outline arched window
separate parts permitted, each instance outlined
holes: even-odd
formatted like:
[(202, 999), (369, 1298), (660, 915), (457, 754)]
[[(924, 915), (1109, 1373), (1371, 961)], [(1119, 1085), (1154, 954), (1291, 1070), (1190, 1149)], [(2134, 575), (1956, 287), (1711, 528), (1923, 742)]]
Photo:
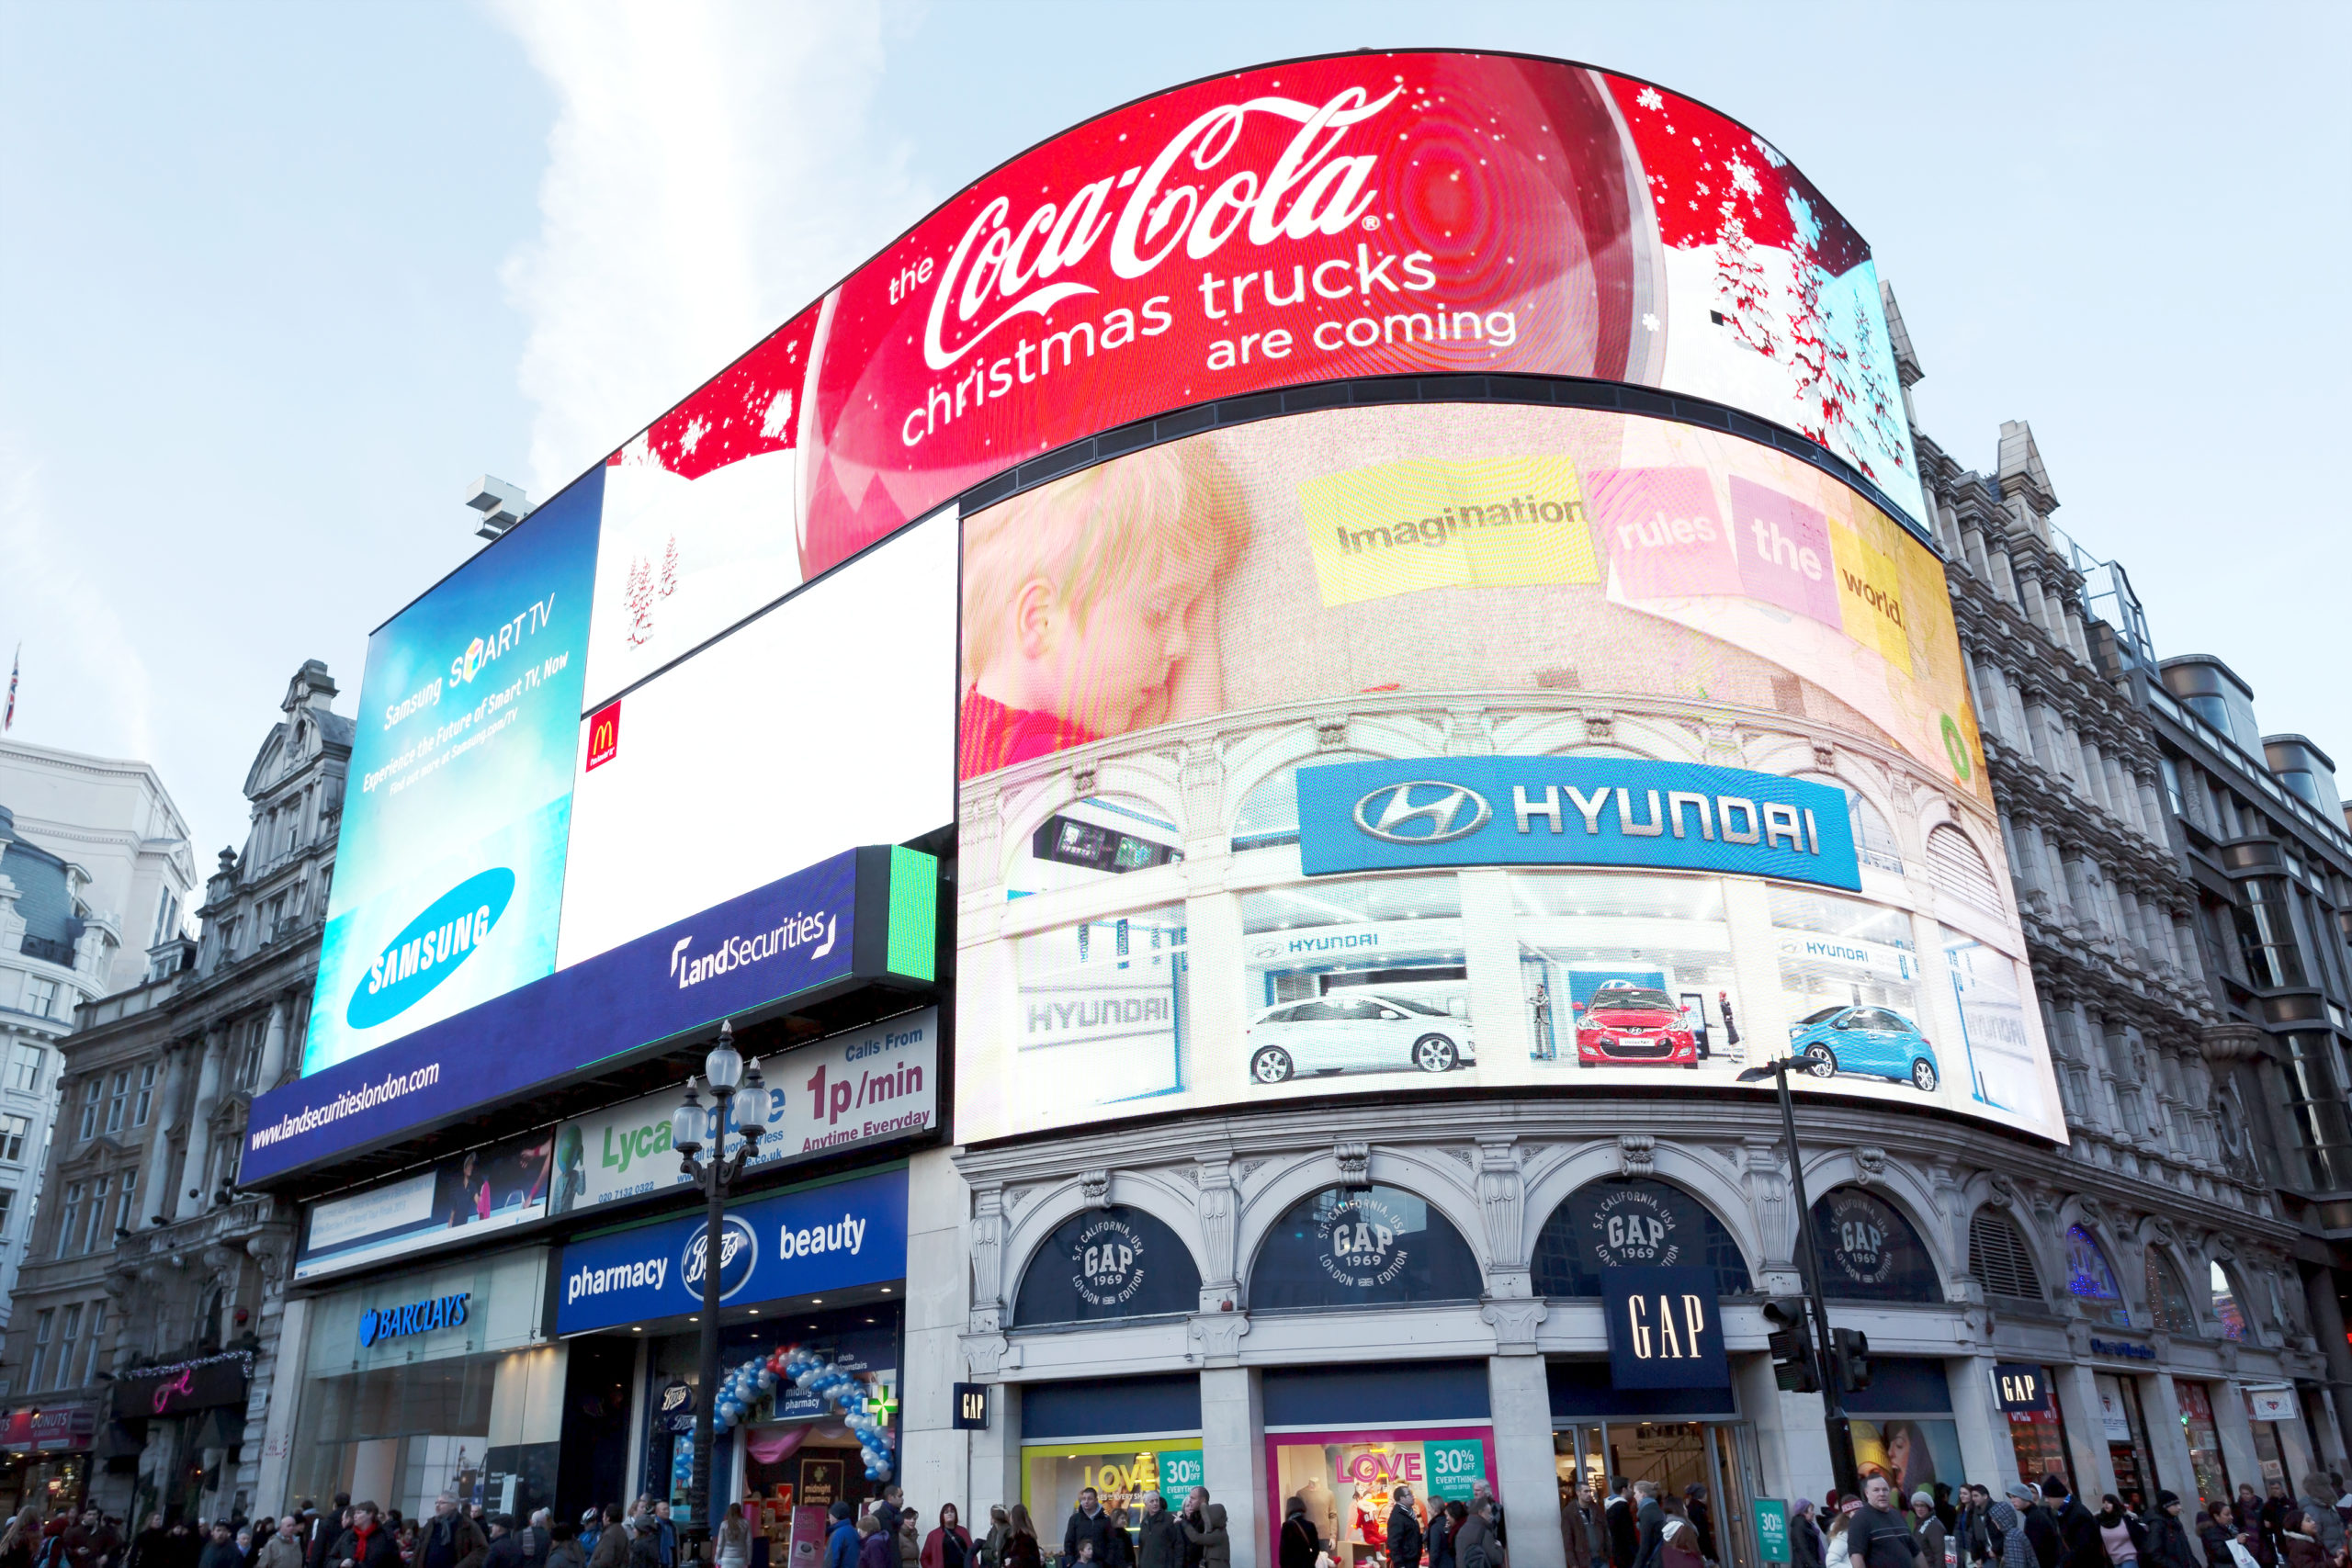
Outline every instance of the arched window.
[(2168, 1335), (2197, 1337), (2200, 1332), (2188, 1292), (2177, 1270), (2162, 1255), (2154, 1245), (2145, 1247), (2145, 1288), (2154, 1326)]
[(1539, 1234), (1532, 1258), (1533, 1290), (1538, 1296), (1556, 1298), (1599, 1298), (1604, 1292), (1601, 1270), (1611, 1267), (1703, 1264), (1713, 1269), (1719, 1295), (1742, 1294), (1754, 1290), (1751, 1274), (1737, 1243), (1716, 1214), (1680, 1188), (1655, 1179), (1633, 1178), (1596, 1180), (1579, 1189), (1554, 1209)]
[(1250, 1305), (1252, 1311), (1469, 1301), (1480, 1296), (1483, 1281), (1477, 1260), (1454, 1227), (1421, 1198), (1400, 1190), (1376, 1185), (1368, 1189), (1327, 1188), (1298, 1201), (1274, 1226), (1261, 1249), (1251, 1275)]
[(2068, 1289), (2092, 1321), (2118, 1327), (2132, 1326), (2128, 1307), (2122, 1297), (2117, 1277), (2102, 1247), (2087, 1229), (2077, 1224), (2067, 1230)]
[(1295, 777), (1299, 767), (1378, 760), (1366, 753), (1351, 750), (1325, 751), (1281, 768), (1256, 785), (1242, 801), (1233, 826), (1230, 848), (1235, 852), (1297, 842), (1300, 834)]
[(1944, 1298), (1942, 1284), (1928, 1247), (1910, 1222), (1893, 1204), (1857, 1188), (1838, 1188), (1813, 1203), (1814, 1235), (1824, 1294), (1826, 1299), (1940, 1303)]
[(1928, 868), (1931, 881), (1938, 890), (1976, 908), (1997, 915), (2003, 911), (2003, 900), (1987, 861), (1964, 833), (1946, 823), (1933, 828), (1927, 840)]
[(1978, 1209), (1972, 1217), (1969, 1231), (1970, 1270), (1989, 1293), (2041, 1303), (2047, 1301), (2030, 1249), (2015, 1224), (2006, 1216), (1988, 1207)]
[(1180, 1238), (1157, 1217), (1136, 1208), (1117, 1206), (1085, 1211), (1062, 1223), (1028, 1263), (1017, 1292), (1012, 1319), (1014, 1327), (1191, 1313), (1198, 1309), (1201, 1282), (1195, 1261)]
[(1848, 799), (1849, 821), (1856, 847), (1863, 863), (1900, 874), (1905, 870), (1900, 845), (1886, 817), (1876, 805), (1849, 784), (1832, 775), (1813, 773), (1793, 775), (1839, 789)]
[(2250, 1343), (2242, 1293), (2237, 1289), (2233, 1279), (2218, 1259), (2208, 1263), (2211, 1308), (2225, 1339)]

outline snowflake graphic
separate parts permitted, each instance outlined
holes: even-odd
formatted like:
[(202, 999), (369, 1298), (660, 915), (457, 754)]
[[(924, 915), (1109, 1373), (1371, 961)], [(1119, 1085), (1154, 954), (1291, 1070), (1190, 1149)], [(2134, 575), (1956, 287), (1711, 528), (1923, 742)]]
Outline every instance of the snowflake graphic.
[(793, 395), (788, 389), (777, 391), (767, 408), (763, 423), (762, 434), (764, 438), (772, 440), (780, 439), (788, 434), (793, 406)]
[(680, 439), (680, 445), (683, 451), (690, 455), (695, 451), (704, 434), (710, 429), (710, 425), (698, 415), (691, 418)]
[(1760, 197), (1762, 187), (1755, 171), (1750, 165), (1735, 157), (1728, 165), (1734, 190), (1753, 198)]
[(1657, 110), (1663, 107), (1663, 98), (1656, 87), (1645, 87), (1637, 96), (1636, 102), (1645, 109)]
[(1751, 141), (1770, 166), (1777, 169), (1786, 166), (1786, 159), (1770, 145), (1759, 137), (1751, 136)]
[(1642, 319), (1642, 323), (1645, 330), (1654, 333), (1660, 329), (1660, 321), (1658, 316), (1654, 312), (1645, 312)]

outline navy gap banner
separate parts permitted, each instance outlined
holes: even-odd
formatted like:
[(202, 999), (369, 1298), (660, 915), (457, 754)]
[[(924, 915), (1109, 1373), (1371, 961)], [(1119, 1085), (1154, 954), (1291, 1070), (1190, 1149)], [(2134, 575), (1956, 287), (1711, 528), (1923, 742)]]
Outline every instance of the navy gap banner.
[(1620, 1389), (1724, 1388), (1731, 1383), (1713, 1270), (1704, 1265), (1613, 1267), (1601, 1269), (1613, 1385)]
[(1608, 758), (1540, 757), (1443, 757), (1301, 766), (1296, 774), (1302, 868), (1308, 875), (1442, 866), (1512, 864), (1592, 865), (1695, 870), (1769, 877), (1860, 891), (1860, 869), (1846, 798), (1839, 789), (1813, 782), (1708, 765)]

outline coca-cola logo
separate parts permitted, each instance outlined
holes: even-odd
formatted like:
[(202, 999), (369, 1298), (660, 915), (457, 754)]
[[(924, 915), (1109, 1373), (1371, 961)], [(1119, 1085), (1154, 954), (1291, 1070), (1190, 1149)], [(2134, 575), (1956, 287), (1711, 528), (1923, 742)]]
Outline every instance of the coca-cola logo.
[[(1085, 260), (1107, 232), (1110, 270), (1127, 281), (1148, 276), (1180, 247), (1193, 260), (1207, 258), (1246, 226), (1251, 245), (1341, 233), (1363, 219), (1378, 195), (1370, 185), (1377, 159), (1371, 153), (1339, 154), (1349, 130), (1378, 115), (1404, 92), (1399, 85), (1374, 101), (1361, 85), (1345, 88), (1320, 106), (1267, 95), (1212, 108), (1182, 128), (1151, 162), (1080, 186), (1064, 202), (1042, 201), (1015, 225), (1010, 198), (1001, 195), (983, 206), (961, 237), (935, 285), (923, 335), (924, 360), (934, 372), (951, 368), (999, 328), (1022, 316), (1043, 317), (1065, 300), (1099, 292), (1094, 286), (1057, 276)], [(1253, 114), (1294, 121), (1298, 128), (1267, 170), (1236, 169), (1203, 190), (1238, 145)], [(1197, 185), (1173, 177), (1185, 161), (1204, 178)]]

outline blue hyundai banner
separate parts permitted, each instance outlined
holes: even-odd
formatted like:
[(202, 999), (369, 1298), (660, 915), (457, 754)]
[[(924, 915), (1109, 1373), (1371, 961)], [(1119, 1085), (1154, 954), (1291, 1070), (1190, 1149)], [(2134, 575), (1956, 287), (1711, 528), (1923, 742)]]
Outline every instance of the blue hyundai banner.
[(1713, 1269), (1702, 1265), (1609, 1267), (1601, 1269), (1612, 1382), (1617, 1389), (1723, 1388), (1731, 1383)]
[[(736, 1204), (727, 1212), (720, 1278), (721, 1302), (744, 1305), (899, 1280), (906, 1274), (907, 1175), (903, 1168)], [(704, 1214), (692, 1212), (660, 1223), (571, 1243), (562, 1249), (556, 1326), (561, 1336), (700, 1312), (707, 1252)]]
[(264, 1095), (252, 1107), (241, 1178), (247, 1185), (570, 1077), (593, 1063), (651, 1044), (854, 973), (860, 851), (851, 851)]
[(1860, 891), (1860, 870), (1846, 799), (1837, 787), (1770, 774), (1690, 763), (1576, 757), (1447, 757), (1302, 766), (1296, 773), (1302, 867), (1308, 875), (1438, 866), (1510, 864), (1577, 864), (1697, 870), (1771, 877)]

